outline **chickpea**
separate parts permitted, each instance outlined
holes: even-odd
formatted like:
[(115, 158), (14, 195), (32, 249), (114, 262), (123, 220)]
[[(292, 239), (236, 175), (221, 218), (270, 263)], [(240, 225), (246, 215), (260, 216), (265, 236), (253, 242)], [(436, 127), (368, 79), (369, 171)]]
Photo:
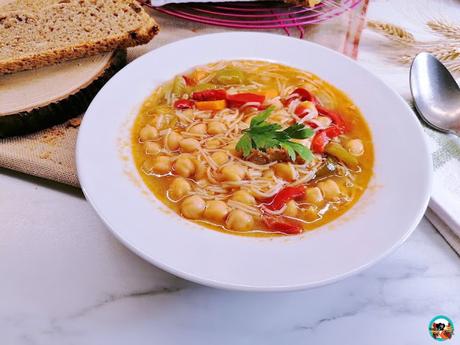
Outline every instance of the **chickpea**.
[(340, 189), (338, 185), (334, 180), (330, 179), (327, 180), (323, 182), (319, 182), (318, 185), (319, 189), (321, 190), (323, 194), (325, 199), (330, 200), (337, 200), (339, 197), (341, 193)]
[(224, 123), (216, 121), (213, 121), (208, 124), (207, 130), (208, 134), (214, 135), (224, 133), (227, 129), (226, 125)]
[(178, 157), (174, 164), (174, 169), (180, 176), (185, 177), (189, 177), (191, 176), (195, 173), (196, 169), (195, 165), (191, 158), (182, 156)]
[(198, 181), (207, 177), (207, 170), (206, 166), (202, 163), (196, 160), (195, 163), (195, 177)]
[(144, 150), (145, 154), (150, 155), (155, 155), (159, 154), (161, 150), (161, 146), (158, 143), (150, 141), (146, 141), (145, 143), (144, 141)]
[(310, 206), (302, 210), (302, 217), (307, 221), (312, 221), (316, 220), (320, 217), (318, 213), (318, 208), (315, 206)]
[(140, 130), (139, 137), (142, 142), (154, 140), (158, 137), (158, 130), (154, 127), (148, 124)]
[(178, 133), (174, 131), (173, 131), (170, 133), (164, 138), (166, 139), (165, 146), (168, 148), (173, 151), (177, 150), (179, 148), (179, 144), (182, 139), (182, 136)]
[(305, 195), (305, 200), (309, 203), (314, 204), (318, 204), (322, 202), (323, 200), (323, 196), (320, 188), (316, 187), (311, 187), (313, 188), (307, 188)]
[(163, 175), (169, 173), (171, 169), (171, 161), (170, 157), (166, 156), (157, 156), (157, 157), (145, 161), (143, 165), (143, 168), (146, 173), (152, 173), (152, 172), (156, 174)]
[(207, 130), (207, 125), (203, 123), (199, 124), (198, 124), (191, 127), (188, 132), (194, 134), (199, 134), (201, 135), (206, 134)]
[(223, 222), (229, 212), (228, 206), (225, 202), (217, 200), (211, 200), (206, 203), (206, 208), (203, 215), (204, 217), (205, 218), (211, 221), (218, 222)]
[(359, 139), (351, 139), (353, 140), (349, 140), (345, 145), (347, 149), (352, 155), (357, 156), (361, 156), (364, 152), (364, 147), (362, 141)]
[(207, 147), (205, 148), (211, 149), (215, 149), (221, 146), (221, 145), (220, 141), (216, 139), (212, 139), (212, 140), (207, 141), (205, 145)]
[(182, 139), (179, 144), (182, 151), (187, 152), (193, 152), (199, 149), (200, 145), (200, 144), (196, 139), (190, 138), (185, 138), (187, 139)]
[(173, 201), (175, 201), (179, 200), (188, 194), (192, 189), (190, 182), (189, 182), (185, 179), (181, 177), (176, 177), (169, 186), (168, 195)]
[(273, 166), (273, 168), (275, 175), (287, 181), (294, 181), (298, 176), (296, 171), (293, 166), (289, 163), (278, 163)]
[(262, 178), (269, 180), (273, 179), (274, 175), (274, 174), (273, 170), (269, 169), (267, 170), (265, 170), (262, 174)]
[(284, 215), (292, 217), (296, 217), (298, 213), (299, 210), (297, 204), (294, 200), (290, 200), (286, 205), (286, 209), (284, 211)]
[(239, 181), (243, 179), (246, 173), (244, 167), (238, 164), (231, 164), (224, 166), (221, 170), (222, 177), (224, 181)]
[(216, 152), (214, 152), (211, 156), (212, 160), (218, 165), (220, 166), (226, 163), (229, 159), (228, 155), (224, 152), (220, 151)]
[(247, 191), (245, 190), (239, 190), (235, 192), (234, 192), (230, 199), (244, 204), (251, 205), (255, 205), (256, 203), (254, 196)]
[(232, 210), (229, 214), (226, 221), (226, 226), (230, 229), (238, 231), (247, 231), (252, 229), (254, 222), (253, 217), (245, 212), (241, 210), (235, 209), (237, 210)]
[(182, 202), (180, 210), (182, 215), (187, 218), (192, 219), (197, 219), (201, 218), (204, 212), (206, 207), (206, 203), (205, 202), (201, 197), (194, 195), (195, 196), (190, 196), (184, 199), (184, 201)]

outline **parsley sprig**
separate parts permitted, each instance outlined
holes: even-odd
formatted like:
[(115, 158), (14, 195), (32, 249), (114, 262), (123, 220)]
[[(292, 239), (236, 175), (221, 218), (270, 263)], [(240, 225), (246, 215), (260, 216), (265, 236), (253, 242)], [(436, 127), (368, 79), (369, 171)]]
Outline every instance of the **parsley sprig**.
[(305, 139), (310, 137), (314, 134), (313, 130), (302, 124), (297, 123), (283, 130), (279, 124), (266, 122), (266, 120), (274, 110), (274, 107), (269, 107), (251, 120), (250, 128), (243, 130), (243, 134), (236, 146), (236, 149), (242, 152), (244, 157), (248, 157), (253, 149), (264, 151), (270, 148), (280, 148), (286, 150), (291, 160), (295, 161), (297, 154), (306, 161), (310, 161), (313, 157), (312, 153), (308, 148), (301, 144), (290, 140), (291, 139)]

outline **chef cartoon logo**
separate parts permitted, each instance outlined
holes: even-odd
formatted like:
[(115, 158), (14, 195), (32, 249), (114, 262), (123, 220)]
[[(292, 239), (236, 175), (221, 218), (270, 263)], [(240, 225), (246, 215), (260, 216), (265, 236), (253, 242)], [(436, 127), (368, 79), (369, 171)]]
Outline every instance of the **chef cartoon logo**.
[(452, 321), (446, 316), (438, 315), (431, 320), (428, 327), (429, 328), (430, 336), (434, 339), (438, 341), (444, 341), (449, 340), (453, 337), (454, 333), (454, 325)]

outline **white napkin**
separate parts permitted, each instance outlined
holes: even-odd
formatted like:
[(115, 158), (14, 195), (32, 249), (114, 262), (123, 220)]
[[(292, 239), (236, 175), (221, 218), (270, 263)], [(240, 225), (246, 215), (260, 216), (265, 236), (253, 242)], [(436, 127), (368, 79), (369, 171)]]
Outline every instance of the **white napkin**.
[(427, 213), (427, 217), (430, 221), (440, 232), (456, 251), (460, 254), (460, 138), (450, 135), (439, 133), (427, 128), (426, 132), (429, 138), (429, 142), (433, 153), (434, 175), (433, 191), (430, 203), (430, 207), (432, 211)]
[[(431, 201), (426, 216), (456, 252), (460, 255), (460, 138), (425, 128), (426, 136), (432, 153), (434, 169), (434, 180)], [(403, 2), (399, 0), (371, 0), (368, 16), (369, 20), (376, 20), (402, 26), (414, 34), (418, 40), (435, 40), (442, 39), (426, 30), (425, 24), (428, 20), (441, 19), (460, 24), (460, 7), (457, 2), (449, 0), (407, 0)], [(395, 46), (387, 39), (366, 29), (360, 45), (360, 62), (378, 75), (403, 96), (410, 104), (412, 100), (409, 85), (409, 67), (398, 64), (395, 60)]]

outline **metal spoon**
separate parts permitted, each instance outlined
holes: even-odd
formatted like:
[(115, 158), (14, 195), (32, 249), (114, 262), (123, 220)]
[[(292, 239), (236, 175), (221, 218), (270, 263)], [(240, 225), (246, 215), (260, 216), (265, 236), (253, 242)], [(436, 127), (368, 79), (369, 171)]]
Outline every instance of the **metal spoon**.
[(421, 53), (417, 55), (412, 64), (410, 72), (410, 85), (416, 108), (423, 120), (431, 127), (439, 131), (460, 135), (460, 90), (459, 86), (447, 68), (435, 57), (427, 53)]

